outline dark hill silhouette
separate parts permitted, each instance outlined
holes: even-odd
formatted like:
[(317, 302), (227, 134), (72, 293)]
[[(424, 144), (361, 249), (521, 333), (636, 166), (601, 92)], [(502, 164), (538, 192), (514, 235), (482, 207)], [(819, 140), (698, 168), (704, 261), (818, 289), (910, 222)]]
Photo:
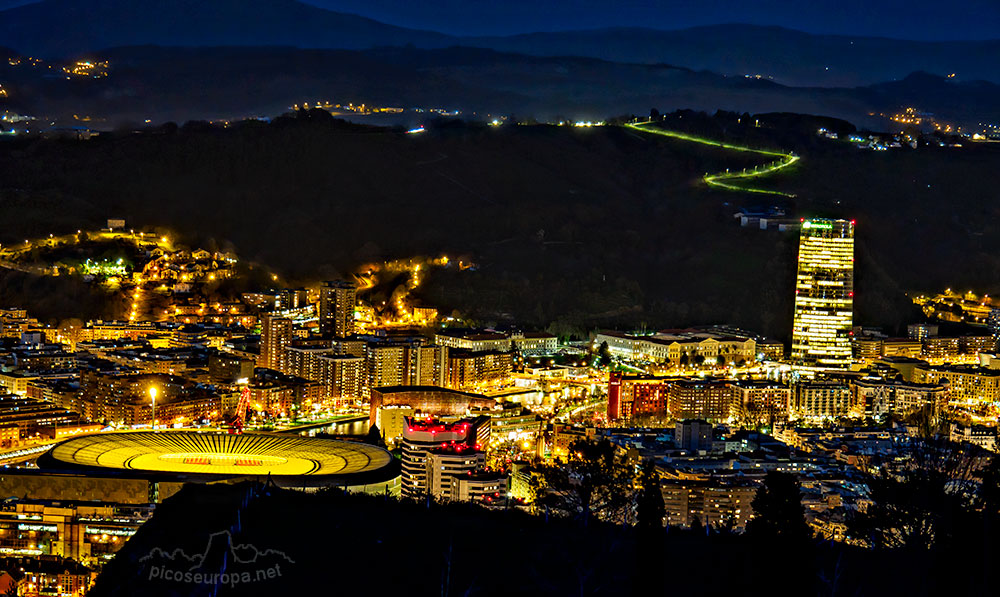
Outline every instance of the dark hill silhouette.
[[(490, 597), (511, 595), (511, 583), (484, 568), (481, 536), (488, 536), (498, 553), (517, 553), (526, 561), (540, 563), (516, 568), (517, 593), (528, 595), (662, 595), (666, 594), (819, 595), (942, 594), (955, 584), (947, 572), (981, 556), (982, 545), (992, 548), (996, 539), (973, 524), (967, 531), (973, 539), (949, 547), (915, 551), (900, 549), (867, 549), (843, 542), (801, 542), (793, 545), (750, 534), (733, 535), (720, 528), (697, 531), (676, 528), (643, 536), (632, 528), (592, 522), (586, 527), (573, 520), (500, 509), (490, 510), (464, 503), (429, 504), (356, 493), (327, 492), (309, 493), (275, 489), (239, 508), (248, 485), (186, 485), (179, 493), (160, 504), (154, 515), (102, 569), (91, 594), (101, 597), (200, 595), (232, 596), (315, 595), (337, 594), (476, 595)], [(246, 541), (289, 553), (296, 563), (281, 565), (281, 578), (232, 586), (200, 586), (154, 579), (137, 559), (157, 546), (197, 548), (219, 520), (233, 520), (239, 512), (244, 522)], [(986, 593), (992, 579), (977, 571), (964, 582), (974, 594)], [(771, 567), (778, 556), (787, 569), (762, 580), (760, 570)], [(422, 541), (418, 549), (412, 545), (418, 533)], [(719, 561), (725, 561), (725, 573), (720, 573)]]
[(899, 81), (881, 83), (857, 90), (858, 95), (866, 100), (870, 105), (887, 107), (893, 105), (912, 106), (940, 115), (947, 121), (948, 115), (966, 112), (972, 106), (978, 106), (982, 108), (979, 112), (984, 122), (1000, 122), (1000, 86), (990, 82), (981, 80), (971, 81), (958, 81), (935, 74), (919, 71), (911, 74)]

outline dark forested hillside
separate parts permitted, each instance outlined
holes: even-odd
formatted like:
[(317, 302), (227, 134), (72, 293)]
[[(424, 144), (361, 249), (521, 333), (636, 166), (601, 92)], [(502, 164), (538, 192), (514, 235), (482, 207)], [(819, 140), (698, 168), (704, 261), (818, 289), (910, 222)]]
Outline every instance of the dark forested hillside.
[[(201, 241), (208, 237), (233, 244), (243, 257), (270, 265), (302, 281), (347, 271), (368, 260), (445, 252), (471, 257), (480, 267), (475, 271), (431, 275), (424, 298), (447, 311), (455, 309), (488, 322), (514, 318), (522, 322), (579, 331), (600, 325), (664, 327), (729, 321), (780, 336), (789, 330), (796, 236), (739, 227), (731, 217), (741, 206), (771, 199), (709, 189), (699, 182), (703, 173), (755, 164), (755, 156), (643, 135), (617, 127), (593, 129), (541, 126), (484, 127), (444, 123), (421, 135), (350, 125), (313, 111), (308, 117), (281, 118), (270, 124), (246, 122), (225, 129), (195, 125), (105, 136), (88, 141), (21, 139), (0, 143), (2, 242), (101, 223), (109, 216), (125, 216), (133, 226), (165, 226)], [(987, 245), (998, 246), (991, 222), (999, 151), (988, 147), (872, 153), (816, 141), (815, 135), (755, 131), (757, 145), (797, 144), (803, 162), (768, 184), (796, 192), (795, 199), (775, 198), (791, 213), (858, 218), (858, 319), (865, 324), (898, 324), (909, 318), (904, 290), (973, 284), (984, 291), (1000, 277)], [(705, 128), (711, 134), (744, 136), (738, 127)], [(775, 117), (785, 130), (795, 131), (779, 114)]]

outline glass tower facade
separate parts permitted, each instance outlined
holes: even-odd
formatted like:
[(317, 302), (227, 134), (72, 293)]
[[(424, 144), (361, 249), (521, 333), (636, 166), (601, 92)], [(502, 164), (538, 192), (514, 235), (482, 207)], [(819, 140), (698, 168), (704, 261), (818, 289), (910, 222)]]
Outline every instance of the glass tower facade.
[(792, 346), (792, 359), (800, 364), (819, 367), (849, 367), (851, 360), (850, 334), (853, 321), (854, 221), (820, 219), (802, 220), (799, 245)]

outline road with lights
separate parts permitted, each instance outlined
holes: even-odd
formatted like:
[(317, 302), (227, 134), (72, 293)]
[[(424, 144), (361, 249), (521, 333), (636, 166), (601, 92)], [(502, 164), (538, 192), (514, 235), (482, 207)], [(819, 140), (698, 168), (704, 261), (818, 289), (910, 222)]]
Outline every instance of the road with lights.
[(777, 159), (769, 163), (758, 166), (751, 169), (737, 172), (723, 172), (705, 175), (703, 179), (706, 184), (715, 187), (736, 191), (794, 197), (794, 194), (760, 188), (738, 183), (769, 175), (786, 168), (797, 162), (800, 158), (794, 154), (758, 149), (735, 145), (682, 133), (651, 127), (652, 123), (647, 121), (642, 123), (628, 123), (626, 127), (638, 131), (730, 150), (757, 154)]

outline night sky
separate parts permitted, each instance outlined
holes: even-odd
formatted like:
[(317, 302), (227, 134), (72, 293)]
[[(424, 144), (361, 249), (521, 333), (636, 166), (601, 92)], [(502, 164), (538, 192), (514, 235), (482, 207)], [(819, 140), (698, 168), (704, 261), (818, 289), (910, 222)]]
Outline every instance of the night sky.
[[(495, 35), (616, 26), (641, 26), (665, 29), (728, 23), (745, 23), (782, 26), (809, 32), (891, 37), (904, 39), (945, 40), (998, 39), (1000, 34), (1000, 0), (792, 0), (302, 0), (321, 7), (358, 14), (388, 23), (461, 35)], [(28, 0), (0, 0), (0, 9), (24, 3)]]

